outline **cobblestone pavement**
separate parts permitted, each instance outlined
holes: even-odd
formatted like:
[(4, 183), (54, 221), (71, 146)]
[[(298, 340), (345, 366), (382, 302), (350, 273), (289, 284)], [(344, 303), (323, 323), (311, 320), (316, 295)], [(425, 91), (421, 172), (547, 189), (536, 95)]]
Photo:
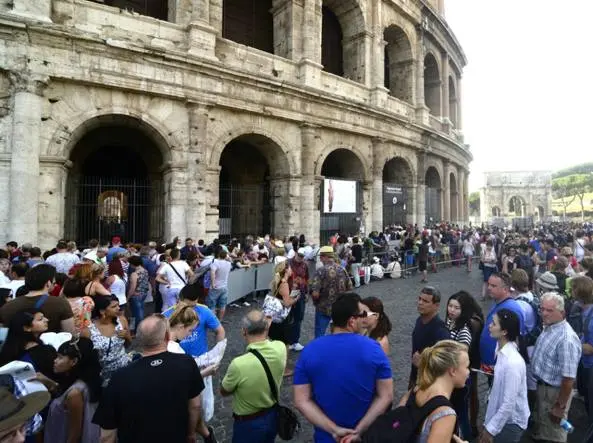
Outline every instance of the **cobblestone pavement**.
[[(409, 375), (411, 346), (411, 333), (417, 316), (416, 303), (418, 292), (422, 286), (417, 275), (410, 278), (393, 280), (388, 279), (372, 283), (356, 290), (363, 297), (374, 295), (382, 299), (386, 312), (392, 321), (393, 329), (390, 335), (391, 351), (390, 358), (394, 375), (395, 397), (397, 401), (405, 392)], [(429, 284), (441, 289), (445, 302), (451, 294), (463, 288), (480, 298), (481, 274), (477, 269), (469, 275), (463, 267), (441, 268), (438, 273), (429, 275)], [(215, 393), (231, 359), (244, 352), (245, 345), (237, 325), (242, 315), (250, 308), (246, 307), (235, 308), (229, 307), (224, 325), (229, 340), (225, 358), (214, 381)], [(231, 442), (233, 421), (232, 417), (231, 398), (224, 399), (216, 395), (215, 417), (210, 424), (215, 428), (219, 442)], [(572, 443), (583, 442), (586, 423), (583, 401), (574, 400), (570, 419), (576, 429), (568, 441)], [(302, 330), (301, 343), (305, 345), (313, 338), (314, 312), (312, 304), (308, 303)], [(312, 442), (313, 428), (301, 417), (302, 430), (293, 441), (301, 443)], [(283, 403), (288, 406), (292, 406), (292, 382), (286, 377), (282, 387), (281, 398)], [(480, 376), (480, 393), (485, 397), (487, 384), (484, 377)], [(299, 353), (291, 352), (289, 356), (289, 366), (293, 368)], [(444, 301), (441, 306), (441, 318), (446, 310)], [(487, 309), (487, 303), (483, 303), (483, 309)], [(524, 442), (532, 442), (527, 437)]]

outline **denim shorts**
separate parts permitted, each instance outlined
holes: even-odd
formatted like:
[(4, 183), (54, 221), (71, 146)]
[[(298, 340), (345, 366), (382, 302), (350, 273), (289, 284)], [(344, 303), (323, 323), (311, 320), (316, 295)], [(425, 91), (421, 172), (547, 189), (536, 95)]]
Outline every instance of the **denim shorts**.
[(207, 300), (206, 300), (208, 308), (212, 310), (217, 309), (223, 309), (226, 307), (228, 300), (228, 288), (215, 288), (217, 289), (210, 288), (208, 293)]

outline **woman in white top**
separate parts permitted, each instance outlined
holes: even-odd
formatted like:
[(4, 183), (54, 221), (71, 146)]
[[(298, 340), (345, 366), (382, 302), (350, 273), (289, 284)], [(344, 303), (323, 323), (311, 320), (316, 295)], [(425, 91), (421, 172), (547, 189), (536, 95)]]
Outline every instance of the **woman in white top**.
[(171, 261), (160, 268), (155, 281), (166, 286), (163, 301), (163, 311), (178, 303), (178, 295), (181, 289), (190, 281), (194, 274), (187, 263), (184, 261), (180, 260), (180, 251), (174, 247), (170, 252)]
[(520, 353), (517, 340), (520, 339), (520, 321), (518, 316), (513, 312), (507, 309), (501, 309), (494, 316), (489, 326), (490, 335), (497, 340), (497, 358), (494, 370), (494, 378), (488, 402), (482, 434), (480, 436), (479, 443), (518, 443), (527, 427), (528, 419), (530, 414), (527, 396), (526, 364), (524, 357), (525, 353)]
[(124, 271), (120, 260), (111, 260), (108, 266), (108, 272), (109, 276), (105, 281), (105, 286), (109, 288), (110, 293), (117, 297), (121, 311), (125, 310), (126, 302), (127, 304), (126, 289), (126, 284), (124, 280)]
[(472, 268), (472, 259), (475, 253), (475, 249), (473, 241), (471, 234), (469, 234), (463, 242), (463, 254), (467, 261), (467, 272), (471, 272)]

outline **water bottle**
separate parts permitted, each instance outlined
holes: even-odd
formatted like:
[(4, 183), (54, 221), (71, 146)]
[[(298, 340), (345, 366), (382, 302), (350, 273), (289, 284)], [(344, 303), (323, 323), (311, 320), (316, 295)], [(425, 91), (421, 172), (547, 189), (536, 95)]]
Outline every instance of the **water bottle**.
[(568, 420), (564, 419), (563, 418), (560, 422), (560, 427), (562, 427), (566, 432), (570, 434), (571, 433), (574, 431), (574, 427), (573, 426)]

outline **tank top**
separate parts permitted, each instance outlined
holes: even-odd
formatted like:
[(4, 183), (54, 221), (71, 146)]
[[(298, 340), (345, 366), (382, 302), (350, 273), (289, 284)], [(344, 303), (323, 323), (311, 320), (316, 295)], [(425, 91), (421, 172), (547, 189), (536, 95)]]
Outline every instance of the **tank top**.
[(113, 275), (114, 280), (109, 289), (111, 293), (117, 297), (120, 306), (126, 304), (127, 301), (126, 296), (126, 285), (122, 278), (117, 275)]

